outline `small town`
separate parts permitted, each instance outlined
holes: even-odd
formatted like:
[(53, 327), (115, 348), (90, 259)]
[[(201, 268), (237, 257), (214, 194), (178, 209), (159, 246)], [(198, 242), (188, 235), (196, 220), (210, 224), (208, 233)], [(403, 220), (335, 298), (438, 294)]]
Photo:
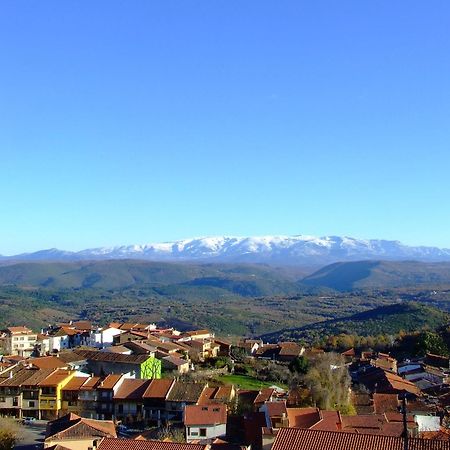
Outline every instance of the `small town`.
[(0, 0), (0, 450), (450, 450), (450, 1), (272, 0)]
[[(412, 449), (447, 449), (450, 442), (449, 416), (450, 398), (450, 361), (448, 357), (428, 353), (425, 357), (401, 361), (381, 352), (356, 352), (352, 348), (340, 354), (331, 354), (317, 348), (305, 348), (294, 342), (267, 344), (255, 339), (244, 339), (234, 344), (215, 337), (214, 332), (205, 329), (182, 332), (172, 328), (161, 329), (155, 324), (133, 323), (111, 323), (105, 327), (97, 327), (87, 320), (52, 325), (38, 333), (22, 325), (2, 329), (0, 371), (0, 415), (15, 421), (24, 430), (40, 425), (42, 448), (79, 450), (164, 449), (172, 450), (203, 449), (279, 450), (291, 448), (292, 441), (301, 449), (303, 442), (317, 441), (315, 448), (326, 448), (324, 442), (338, 442), (341, 448), (353, 448), (364, 436), (364, 449), (403, 449), (406, 441)], [(322, 372), (314, 375), (316, 383), (300, 382), (296, 375), (314, 370)], [(247, 375), (252, 367), (266, 376), (265, 381)], [(323, 385), (316, 384), (322, 375), (324, 379)], [(244, 381), (253, 383), (251, 389)]]

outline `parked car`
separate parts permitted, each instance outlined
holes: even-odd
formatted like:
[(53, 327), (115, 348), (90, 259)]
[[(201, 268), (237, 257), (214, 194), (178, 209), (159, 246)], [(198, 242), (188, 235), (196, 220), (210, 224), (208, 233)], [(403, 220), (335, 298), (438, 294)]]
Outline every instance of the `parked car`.
[(23, 417), (22, 422), (25, 425), (29, 425), (33, 424), (36, 420), (36, 418), (32, 417)]

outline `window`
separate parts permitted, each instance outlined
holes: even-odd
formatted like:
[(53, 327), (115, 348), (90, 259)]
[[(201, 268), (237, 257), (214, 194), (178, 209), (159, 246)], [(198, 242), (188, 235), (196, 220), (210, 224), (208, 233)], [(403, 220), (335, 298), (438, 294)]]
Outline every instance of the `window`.
[(118, 413), (123, 413), (123, 404), (119, 404), (118, 407)]
[(13, 406), (18, 406), (18, 397), (13, 397)]
[(33, 408), (35, 407), (35, 401), (29, 401), (28, 403), (28, 407)]
[(206, 437), (206, 428), (200, 428), (200, 436), (202, 437)]

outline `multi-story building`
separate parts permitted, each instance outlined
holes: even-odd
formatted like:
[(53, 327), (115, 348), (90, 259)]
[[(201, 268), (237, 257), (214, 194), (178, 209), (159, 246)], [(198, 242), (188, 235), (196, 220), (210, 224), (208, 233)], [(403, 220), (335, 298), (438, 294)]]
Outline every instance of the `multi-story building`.
[(150, 379), (157, 378), (161, 378), (161, 361), (152, 356), (147, 354), (131, 355), (109, 352), (85, 350), (75, 350), (74, 352), (86, 361), (86, 372), (99, 376), (104, 376), (107, 374), (124, 374), (126, 378)]
[(114, 414), (114, 405), (113, 401), (117, 393), (120, 389), (123, 384), (126, 380), (123, 374), (110, 374), (103, 380), (97, 385), (98, 398), (97, 405), (97, 418), (99, 419), (108, 420), (113, 418)]
[(32, 375), (23, 382), (21, 387), (22, 399), (22, 417), (33, 417), (37, 419), (41, 419), (40, 410), (40, 397), (41, 389), (39, 384), (52, 374), (56, 370), (52, 368), (46, 368), (44, 369), (34, 369)]
[(80, 388), (79, 393), (78, 400), (80, 408), (80, 416), (87, 418), (94, 419), (97, 417), (98, 405), (98, 396), (99, 394), (97, 390), (98, 385), (101, 383), (101, 378), (98, 376), (93, 376), (88, 379)]
[(3, 329), (4, 339), (4, 347), (6, 355), (17, 355), (25, 357), (29, 357), (34, 351), (37, 339), (37, 334), (28, 328), (23, 326), (19, 326), (17, 327), (10, 327), (4, 330)]
[(152, 381), (143, 395), (145, 414), (146, 420), (151, 424), (159, 427), (168, 420), (166, 409), (166, 399), (168, 394), (175, 383), (175, 381), (171, 379), (158, 379)]
[(0, 413), (3, 415), (13, 416), (17, 418), (21, 417), (22, 398), (21, 389), (22, 383), (34, 373), (32, 371), (23, 368), (16, 372), (10, 371), (10, 376), (0, 383)]
[(116, 418), (125, 422), (128, 423), (142, 422), (144, 418), (143, 395), (152, 381), (151, 380), (131, 379), (125, 379), (118, 390), (114, 397), (115, 415)]
[(41, 413), (41, 418), (52, 420), (57, 418), (62, 408), (62, 390), (75, 375), (76, 372), (62, 369), (58, 369), (38, 384), (41, 389), (39, 401), (39, 405)]
[(80, 415), (82, 407), (79, 398), (82, 385), (88, 381), (89, 377), (88, 375), (84, 376), (85, 377), (77, 376), (73, 377), (62, 389), (62, 397), (61, 414), (74, 413)]

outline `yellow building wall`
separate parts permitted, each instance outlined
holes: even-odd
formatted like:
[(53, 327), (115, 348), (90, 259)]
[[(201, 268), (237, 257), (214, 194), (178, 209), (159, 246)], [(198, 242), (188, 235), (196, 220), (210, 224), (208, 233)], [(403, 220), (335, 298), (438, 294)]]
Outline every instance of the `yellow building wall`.
[(62, 407), (62, 390), (67, 384), (75, 375), (75, 371), (69, 375), (62, 381), (56, 386), (56, 394), (42, 394), (42, 390), (39, 399), (40, 410), (48, 410), (59, 411)]
[(89, 447), (93, 447), (94, 437), (89, 439), (71, 440), (49, 440), (44, 442), (44, 448), (47, 448), (57, 444), (67, 448), (71, 450), (88, 450)]

